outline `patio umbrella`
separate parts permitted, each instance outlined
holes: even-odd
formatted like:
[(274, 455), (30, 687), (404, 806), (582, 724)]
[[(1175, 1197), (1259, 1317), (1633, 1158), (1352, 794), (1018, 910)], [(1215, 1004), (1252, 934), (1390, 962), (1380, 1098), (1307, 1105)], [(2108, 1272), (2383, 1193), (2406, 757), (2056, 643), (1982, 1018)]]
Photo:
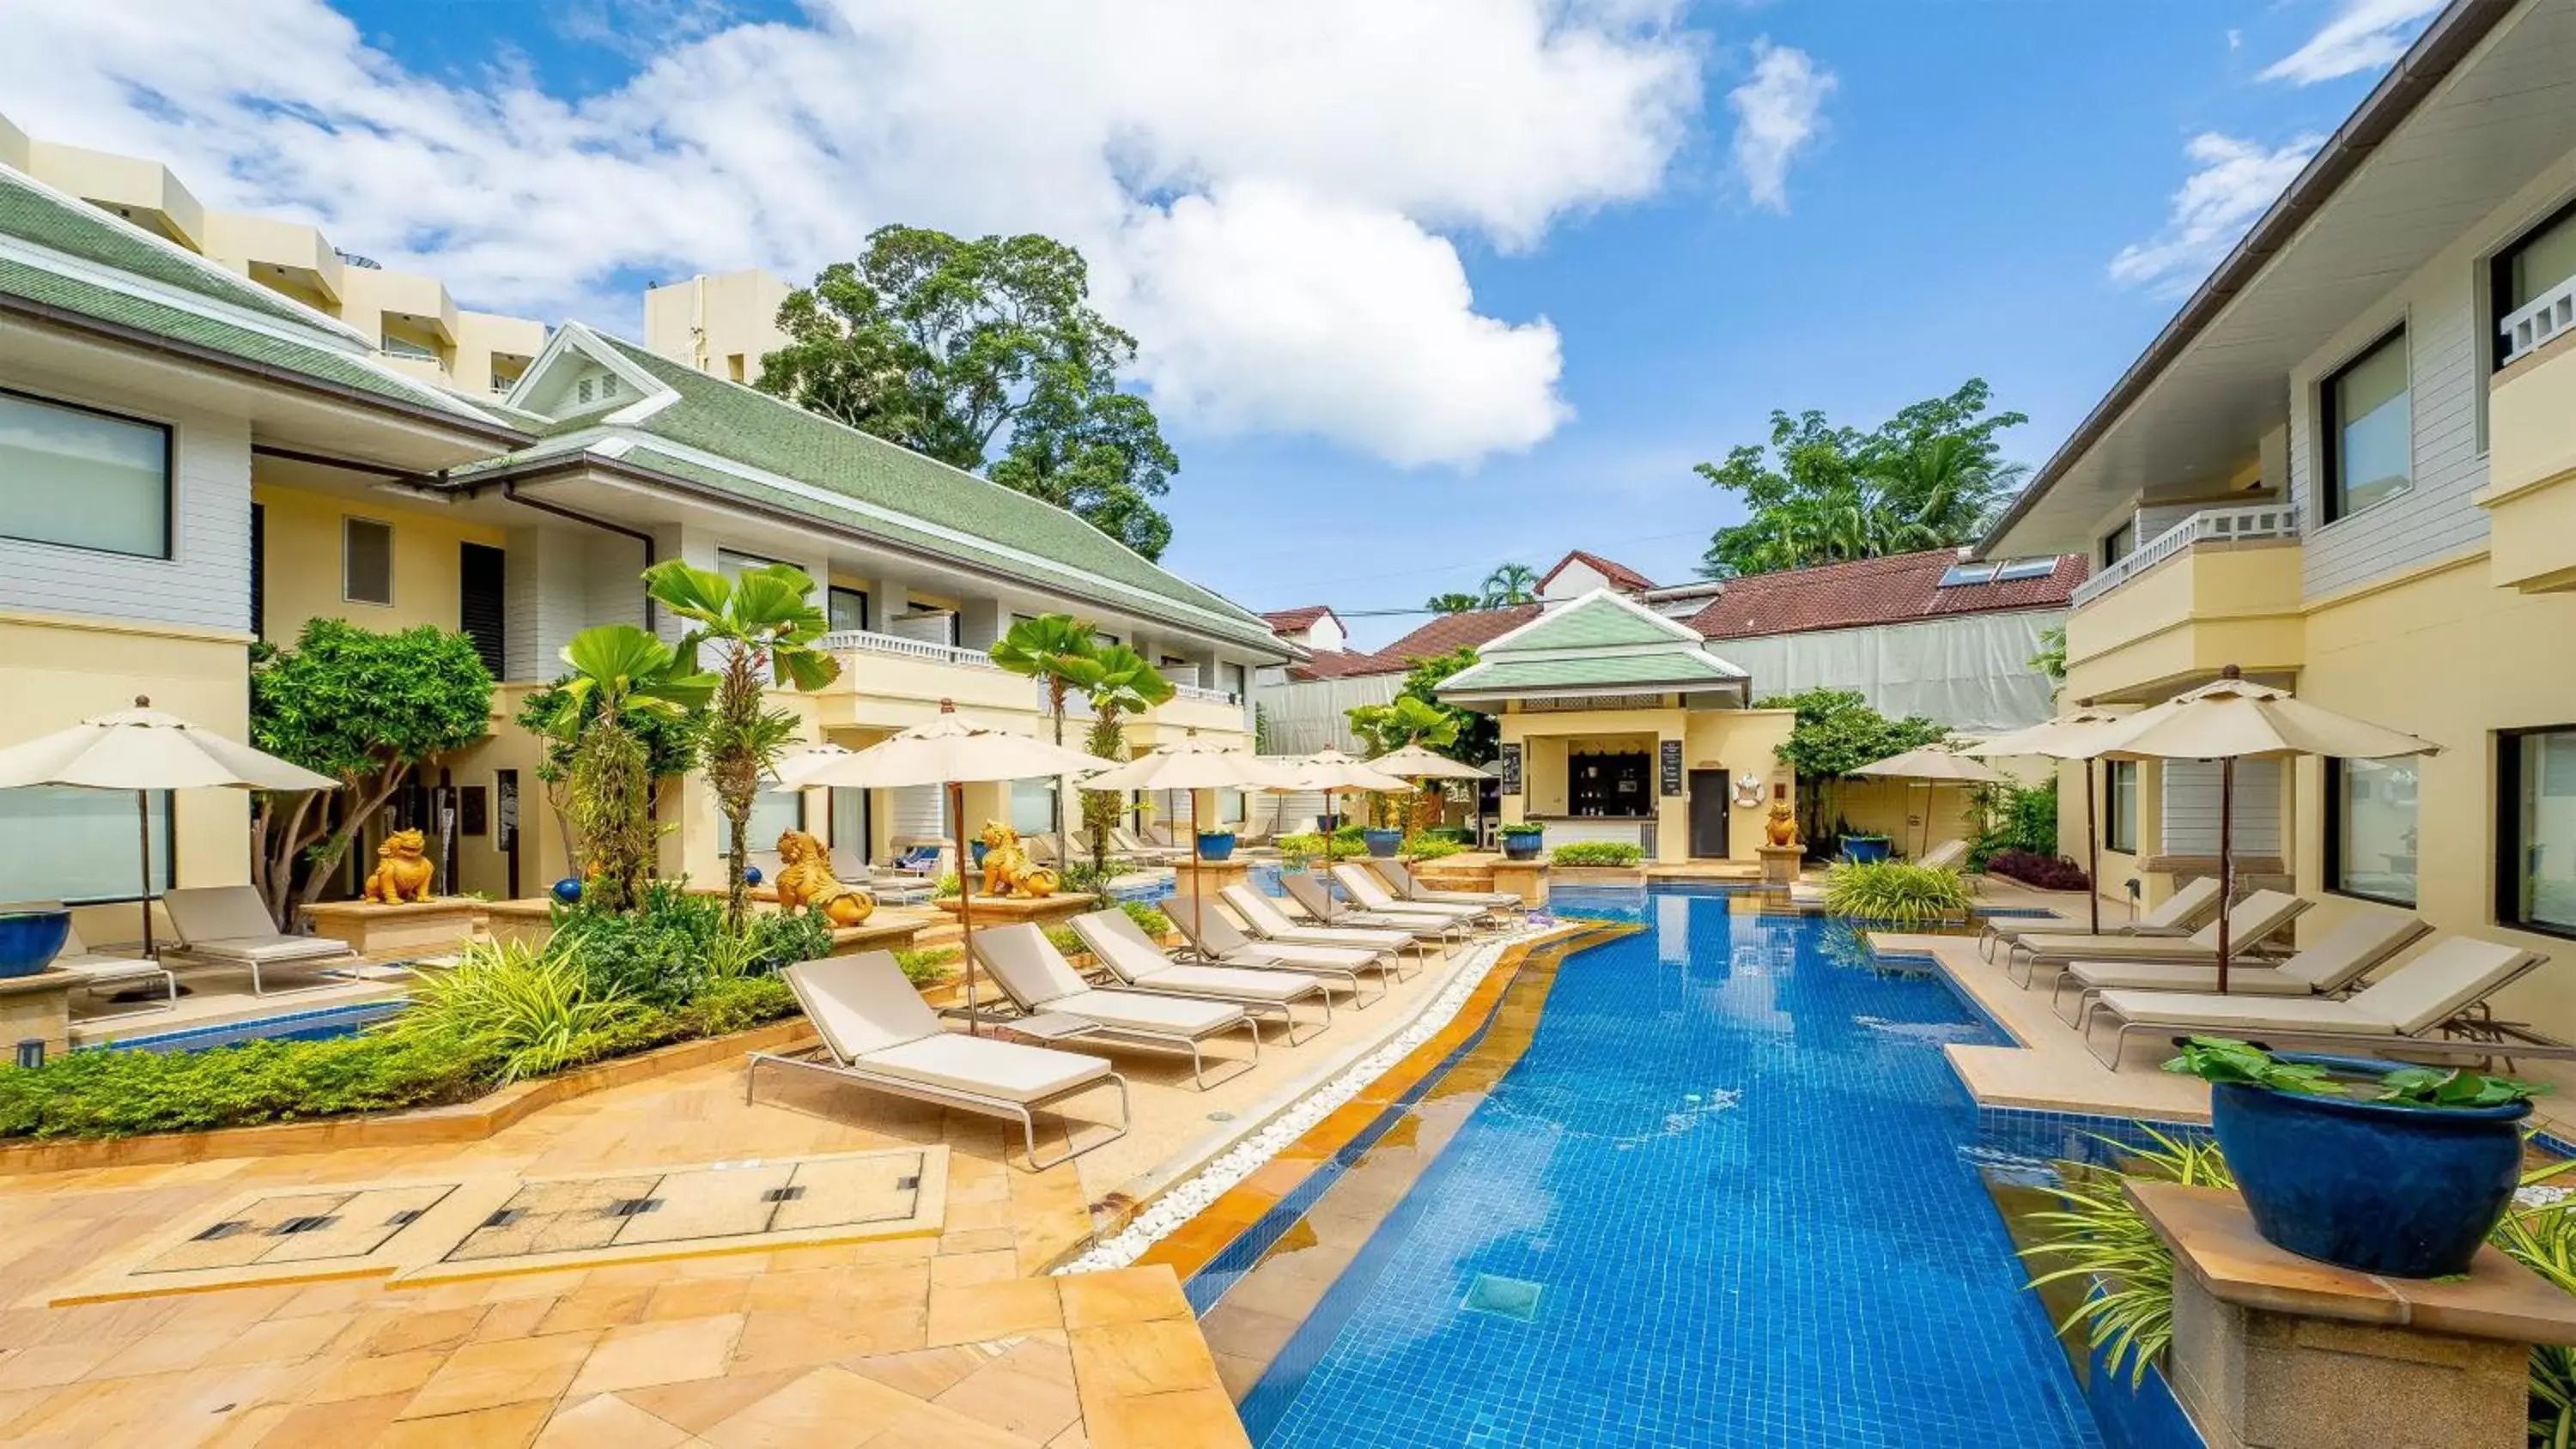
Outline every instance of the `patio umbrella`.
[[(1385, 793), (1410, 793), (1414, 787), (1405, 780), (1380, 770), (1372, 763), (1358, 760), (1335, 748), (1327, 748), (1294, 763), (1288, 782), (1293, 788), (1317, 791), (1325, 795), (1329, 809), (1334, 795), (1358, 791)], [(1333, 810), (1337, 822), (1339, 811)]]
[(801, 788), (815, 782), (812, 778), (817, 772), (829, 768), (835, 761), (847, 758), (856, 753), (843, 746), (824, 741), (781, 756), (773, 770), (774, 779), (781, 785)]
[(2232, 824), (2234, 771), (2237, 760), (2321, 755), (2342, 758), (2378, 759), (2436, 753), (2440, 746), (2416, 736), (2352, 718), (2302, 701), (2283, 690), (2242, 679), (2238, 666), (2229, 665), (2218, 679), (2104, 729), (2098, 754), (2114, 758), (2217, 759), (2221, 764), (2220, 875), (2222, 913), (2219, 926), (2217, 979), (2219, 992), (2226, 992), (2231, 944), (2225, 907), (2233, 900)]
[(1111, 766), (1083, 782), (1083, 788), (1098, 790), (1182, 790), (1189, 793), (1192, 863), (1191, 888), (1194, 910), (1200, 905), (1202, 856), (1199, 842), (1198, 789), (1275, 788), (1285, 779), (1280, 768), (1250, 753), (1227, 749), (1215, 742), (1197, 739), (1194, 731), (1180, 741), (1156, 747), (1124, 763)]
[(2103, 728), (2130, 717), (2097, 708), (2090, 698), (2079, 700), (2075, 710), (1969, 748), (1966, 755), (1987, 757), (2038, 756), (2055, 759), (2086, 761), (2084, 776), (2086, 869), (2090, 931), (2097, 936), (2101, 932), (2094, 772), (2088, 763), (2097, 757), (2097, 742), (2105, 737)]
[(1962, 784), (1999, 783), (2009, 778), (2004, 773), (1958, 753), (1932, 746), (1911, 750), (1853, 769), (1853, 775), (1923, 781), (1927, 784), (1927, 803), (1924, 815), (1923, 847), (1928, 851), (1930, 828), (1930, 791), (1943, 783)]
[(140, 830), (142, 939), (144, 956), (155, 955), (151, 919), (149, 795), (156, 791), (206, 787), (295, 791), (339, 788), (336, 781), (220, 735), (180, 717), (152, 709), (147, 697), (137, 696), (134, 708), (112, 712), (0, 751), (0, 788), (62, 786), (135, 792)]
[(1094, 757), (1038, 739), (971, 722), (955, 713), (952, 701), (941, 700), (938, 718), (901, 731), (874, 745), (815, 765), (798, 782), (777, 787), (837, 786), (855, 788), (895, 788), (924, 785), (945, 785), (955, 839), (959, 880), (959, 921), (966, 952), (969, 1034), (977, 1032), (977, 976), (971, 953), (973, 892), (962, 795), (962, 785), (1059, 776), (1091, 770), (1100, 763)]
[(1454, 760), (1416, 745), (1409, 745), (1365, 761), (1367, 767), (1412, 781), (1417, 791), (1425, 790), (1425, 781), (1436, 779), (1484, 779), (1484, 773), (1479, 767)]

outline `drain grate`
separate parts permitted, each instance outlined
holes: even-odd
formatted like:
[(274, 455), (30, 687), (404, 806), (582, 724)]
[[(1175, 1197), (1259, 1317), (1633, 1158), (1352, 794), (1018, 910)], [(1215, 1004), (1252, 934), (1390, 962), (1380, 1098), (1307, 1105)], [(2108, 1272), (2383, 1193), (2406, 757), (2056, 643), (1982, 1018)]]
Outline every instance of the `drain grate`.
[(337, 1215), (308, 1215), (290, 1218), (279, 1224), (272, 1232), (276, 1235), (290, 1235), (321, 1231), (339, 1222)]
[(657, 1211), (663, 1206), (663, 1199), (645, 1197), (617, 1200), (606, 1209), (605, 1216), (624, 1218), (639, 1216)]
[(789, 1185), (766, 1190), (762, 1195), (762, 1201), (768, 1203), (783, 1203), (801, 1200), (806, 1195), (806, 1188), (802, 1185)]
[(231, 1220), (217, 1223), (194, 1235), (192, 1241), (219, 1241), (249, 1229), (252, 1225), (246, 1220)]
[(1543, 1285), (1533, 1282), (1483, 1273), (1474, 1279), (1461, 1305), (1464, 1310), (1486, 1313), (1526, 1323), (1536, 1320)]
[(920, 1179), (918, 1175), (907, 1175), (896, 1178), (895, 1189), (899, 1191), (915, 1191), (919, 1189)]

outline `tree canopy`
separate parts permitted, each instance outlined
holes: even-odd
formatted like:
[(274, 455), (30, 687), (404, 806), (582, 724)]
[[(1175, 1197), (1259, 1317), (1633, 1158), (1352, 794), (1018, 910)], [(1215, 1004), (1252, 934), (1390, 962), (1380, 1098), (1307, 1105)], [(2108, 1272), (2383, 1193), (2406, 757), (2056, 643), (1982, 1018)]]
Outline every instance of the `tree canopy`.
[(1452, 615), (1479, 610), (1485, 605), (1478, 595), (1460, 592), (1445, 592), (1431, 596), (1426, 601), (1424, 607), (1435, 614)]
[(1481, 765), (1489, 762), (1499, 754), (1499, 724), (1495, 717), (1440, 702), (1436, 693), (1439, 683), (1478, 662), (1478, 653), (1473, 646), (1463, 646), (1448, 653), (1411, 659), (1398, 698), (1413, 698), (1446, 714), (1457, 726), (1446, 741), (1423, 740), (1424, 747), (1463, 763)]
[(1482, 583), (1482, 605), (1488, 608), (1527, 604), (1536, 601), (1539, 576), (1529, 565), (1514, 562), (1501, 565), (1492, 571)]
[(1118, 370), (1133, 361), (1137, 343), (1089, 305), (1087, 266), (1076, 249), (1038, 234), (967, 239), (926, 228), (893, 225), (874, 231), (857, 260), (833, 264), (784, 302), (776, 320), (791, 342), (766, 357), (756, 386), (814, 411), (1064, 507), (1151, 560), (1170, 542), (1170, 522), (1150, 501), (1164, 495), (1179, 464), (1145, 398), (1118, 389)]
[(2020, 412), (1989, 413), (1990, 389), (1983, 379), (1971, 378), (1950, 395), (1910, 404), (1872, 432), (1831, 424), (1822, 411), (1773, 412), (1769, 443), (1734, 447), (1722, 463), (1702, 462), (1694, 470), (1715, 487), (1741, 496), (1749, 509), (1746, 521), (1717, 530), (1699, 568), (1702, 577), (1719, 579), (1972, 542), (2016, 491), (2027, 469), (2002, 459), (1997, 433), (2028, 421)]

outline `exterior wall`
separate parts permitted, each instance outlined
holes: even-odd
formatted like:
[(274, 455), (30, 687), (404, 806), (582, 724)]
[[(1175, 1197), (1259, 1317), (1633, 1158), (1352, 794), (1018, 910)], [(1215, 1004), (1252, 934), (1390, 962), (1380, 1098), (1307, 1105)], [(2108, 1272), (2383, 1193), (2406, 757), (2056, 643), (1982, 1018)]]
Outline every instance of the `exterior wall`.
[(1541, 590), (1541, 598), (1548, 600), (1568, 600), (1578, 598), (1591, 591), (1609, 586), (1609, 580), (1600, 572), (1579, 559), (1569, 561)]
[(14, 370), (0, 355), (0, 384), (43, 399), (90, 407), (174, 428), (171, 522), (173, 558), (159, 559), (0, 538), (0, 611), (21, 610), (163, 624), (183, 629), (246, 633), (249, 617), (248, 553), (251, 456), (248, 425), (241, 419), (145, 402), (137, 396), (101, 389), (71, 388)]
[(2295, 541), (2198, 542), (2095, 599), (2068, 617), (2066, 697), (2112, 701), (2163, 697), (2175, 682), (2209, 677), (2229, 663), (2255, 673), (2296, 669), (2304, 650), (2298, 568), (2299, 550)]
[(645, 298), (645, 343), (651, 350), (709, 374), (748, 384), (758, 381), (764, 355), (788, 344), (789, 338), (776, 327), (776, 315), (791, 289), (786, 281), (764, 270), (751, 269), (712, 275), (700, 274), (685, 281), (648, 289)]
[(209, 212), (204, 255), (252, 280), (328, 313), (337, 311), (344, 263), (326, 238), (313, 226), (247, 213)]
[(1965, 733), (1992, 734), (2038, 722), (2051, 714), (2051, 684), (2027, 663), (2041, 648), (2040, 634), (2067, 621), (2064, 610), (2031, 610), (1853, 629), (1710, 641), (1708, 651), (1750, 672), (1755, 700), (1823, 686), (1859, 690), (1879, 712), (1895, 716), (1920, 714)]
[[(1568, 759), (1573, 748), (1613, 740), (1634, 742), (1654, 756), (1665, 739), (1682, 741), (1685, 770), (1724, 769), (1731, 775), (1749, 770), (1766, 780), (1766, 793), (1759, 806), (1731, 808), (1728, 842), (1731, 860), (1756, 861), (1769, 805), (1768, 784), (1789, 782), (1789, 772), (1777, 762), (1776, 752), (1794, 723), (1794, 712), (1782, 710), (1693, 710), (1661, 709), (1528, 713), (1512, 712), (1499, 717), (1502, 743), (1521, 745), (1523, 752), (1523, 794), (1502, 796), (1502, 823), (1563, 816), (1568, 808)], [(1689, 795), (1663, 796), (1652, 797), (1658, 863), (1681, 863), (1689, 861)]]
[[(262, 508), (265, 534), (264, 637), (273, 643), (290, 643), (310, 618), (340, 618), (373, 631), (390, 632), (428, 624), (451, 632), (459, 627), (460, 543), (505, 547), (508, 531), (459, 522), (447, 515), (404, 508), (383, 497), (347, 498), (260, 484), (252, 496)], [(393, 528), (393, 600), (390, 606), (348, 601), (344, 596), (344, 520), (353, 517), (385, 523)]]
[[(457, 314), (458, 332), (450, 370), (451, 384), (462, 391), (503, 393), (543, 349), (547, 340), (547, 327), (539, 321), (477, 311), (461, 311)], [(505, 360), (496, 364), (496, 355)]]
[(2489, 487), (2476, 500), (2489, 512), (2492, 535), (2491, 581), (2498, 586), (2537, 590), (2576, 587), (2576, 430), (2564, 425), (2576, 412), (2576, 333), (2570, 331), (2496, 375), (2490, 398), (2492, 461)]
[(1273, 754), (1308, 755), (1329, 747), (1357, 755), (1366, 753), (1363, 744), (1348, 730), (1347, 711), (1353, 707), (1387, 704), (1401, 689), (1403, 674), (1391, 673), (1309, 681), (1284, 681), (1256, 684), (1253, 697), (1265, 724), (1266, 751)]
[(37, 179), (119, 215), (192, 249), (202, 246), (205, 230), (205, 211), (198, 199), (162, 163), (35, 139), (28, 147), (29, 170)]

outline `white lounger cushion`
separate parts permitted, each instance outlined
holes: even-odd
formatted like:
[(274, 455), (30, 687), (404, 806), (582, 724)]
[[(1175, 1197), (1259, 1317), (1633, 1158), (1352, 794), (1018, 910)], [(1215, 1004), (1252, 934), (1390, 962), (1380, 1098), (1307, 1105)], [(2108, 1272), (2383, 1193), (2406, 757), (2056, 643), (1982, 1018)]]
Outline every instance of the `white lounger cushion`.
[(2303, 1000), (2240, 1001), (2231, 995), (2111, 991), (2099, 997), (2102, 1008), (2133, 1024), (2227, 1030), (2412, 1035), (2432, 1029), (2520, 974), (2535, 958), (2534, 953), (2461, 936), (2440, 943), (2346, 1001)]
[(1176, 897), (1164, 903), (1164, 911), (1203, 952), (1231, 965), (1313, 967), (1352, 971), (1370, 967), (1387, 954), (1382, 948), (1359, 948), (1254, 942), (1213, 906), (1204, 908), (1184, 897)]
[(1222, 888), (1221, 897), (1260, 935), (1299, 943), (1363, 947), (1400, 947), (1412, 939), (1410, 931), (1403, 929), (1344, 928), (1305, 924), (1291, 920), (1268, 899), (1247, 886), (1238, 884)]
[(1426, 886), (1405, 863), (1397, 861), (1374, 862), (1374, 868), (1391, 882), (1397, 894), (1409, 899), (1435, 903), (1488, 905), (1518, 907), (1521, 903), (1518, 895), (1508, 892), (1437, 889)]
[(1084, 1018), (1106, 1026), (1199, 1035), (1227, 1030), (1245, 1020), (1238, 1006), (1174, 996), (1115, 990), (1091, 990), (1047, 1002), (1044, 1009)]
[(1029, 1103), (1111, 1074), (1109, 1061), (1076, 1053), (948, 1033), (887, 951), (874, 951), (793, 964), (783, 972), (831, 1054), (842, 1063), (862, 1071), (984, 1097)]
[[(2215, 993), (2218, 987), (2216, 965), (2186, 965), (2145, 962), (2080, 962), (2069, 967), (2069, 974), (2084, 987), (2110, 991), (2190, 992)], [(2303, 978), (2286, 975), (2274, 967), (2232, 964), (2228, 977), (2229, 994), (2305, 997), (2317, 994), (2316, 988)]]
[(165, 909), (187, 952), (217, 959), (267, 964), (311, 960), (353, 954), (345, 942), (326, 937), (292, 936), (278, 932), (258, 891), (249, 885), (170, 890), (162, 898)]
[(1049, 1098), (1107, 1074), (1111, 1065), (1105, 1059), (1059, 1050), (944, 1032), (870, 1053), (852, 1063), (860, 1071), (934, 1086), (957, 1092), (1025, 1103)]
[(1217, 966), (1187, 965), (1172, 962), (1123, 911), (1111, 910), (1078, 916), (1071, 922), (1078, 935), (1116, 975), (1136, 986), (1282, 1004), (1316, 988), (1316, 980), (1287, 973)]
[[(2432, 931), (2418, 917), (2361, 913), (2276, 967), (2230, 964), (2228, 992), (2296, 996), (2339, 992)], [(2206, 966), (2147, 962), (2079, 962), (2068, 968), (2075, 981), (2092, 988), (2217, 992), (2218, 984), (2214, 962)]]
[(978, 962), (1024, 1010), (1078, 1016), (1106, 1026), (1200, 1035), (1227, 1030), (1245, 1020), (1239, 1007), (1172, 996), (1093, 988), (1072, 969), (1035, 923), (1024, 923), (977, 932), (973, 943)]
[(1392, 913), (1434, 916), (1454, 921), (1472, 920), (1484, 914), (1480, 907), (1435, 904), (1430, 902), (1407, 902), (1398, 900), (1371, 873), (1356, 866), (1346, 864), (1333, 866), (1332, 873), (1357, 902), (1367, 909)]
[[(2192, 960), (2217, 956), (2219, 925), (2215, 920), (2187, 937), (2136, 937), (2121, 935), (2047, 934), (2019, 936), (2015, 945), (2042, 958), (2061, 959), (2088, 956), (2098, 952), (2105, 960)], [(2257, 891), (2238, 904), (2229, 916), (2232, 949), (2249, 948), (2277, 933), (2308, 908), (2311, 903), (2280, 891)]]
[[(2161, 934), (2178, 933), (2197, 926), (2212, 910), (2220, 887), (2215, 877), (2199, 877), (2183, 885), (2172, 895), (2124, 929), (2102, 933), (2122, 940), (2142, 932)], [(2063, 922), (2052, 921), (2023, 927), (2006, 927), (1990, 921), (1987, 933), (2009, 941), (2022, 941), (2038, 935), (2065, 934), (2051, 929)]]
[(215, 960), (259, 963), (265, 965), (331, 959), (352, 955), (350, 949), (344, 942), (328, 938), (271, 936), (245, 939), (218, 939), (186, 938), (185, 949), (187, 953)]
[(2102, 992), (2099, 1008), (2131, 1023), (2227, 1033), (2273, 1031), (2296, 1031), (2396, 1035), (2396, 1024), (2355, 1010), (2350, 1002), (2275, 998), (2256, 1000), (2229, 995), (2117, 990)]

